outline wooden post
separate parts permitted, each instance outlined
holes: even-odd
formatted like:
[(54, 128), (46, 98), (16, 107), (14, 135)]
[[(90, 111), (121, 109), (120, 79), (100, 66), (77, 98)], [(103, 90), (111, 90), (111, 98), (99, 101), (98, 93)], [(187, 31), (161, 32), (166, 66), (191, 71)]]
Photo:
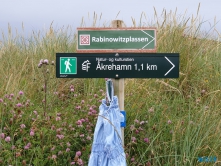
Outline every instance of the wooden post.
[[(114, 94), (118, 97), (119, 105), (120, 110), (124, 110), (124, 79), (122, 78), (120, 79), (113, 79), (114, 90)], [(121, 20), (113, 20), (112, 23), (112, 28), (122, 28), (123, 24), (123, 21)], [(122, 145), (124, 146), (124, 127), (122, 127), (121, 130)], [(117, 49), (116, 52), (117, 54)]]

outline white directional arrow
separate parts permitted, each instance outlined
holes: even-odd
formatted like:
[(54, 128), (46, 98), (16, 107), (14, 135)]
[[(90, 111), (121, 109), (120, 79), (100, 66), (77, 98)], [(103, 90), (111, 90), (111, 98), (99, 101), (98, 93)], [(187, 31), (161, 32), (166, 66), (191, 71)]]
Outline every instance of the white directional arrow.
[(171, 67), (169, 71), (167, 71), (167, 73), (163, 76), (166, 76), (175, 66), (166, 56), (164, 57), (168, 60), (166, 61), (169, 61), (172, 66), (172, 69)]
[(149, 34), (147, 33), (143, 30), (140, 30), (147, 35), (153, 39), (141, 48), (143, 49), (148, 45), (155, 40), (155, 38)]

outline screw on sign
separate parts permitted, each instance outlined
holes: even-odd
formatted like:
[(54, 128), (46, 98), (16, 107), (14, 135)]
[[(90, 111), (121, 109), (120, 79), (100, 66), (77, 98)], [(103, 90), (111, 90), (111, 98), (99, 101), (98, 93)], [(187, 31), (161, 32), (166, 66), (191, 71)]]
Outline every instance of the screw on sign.
[(90, 45), (90, 35), (80, 35), (80, 45)]

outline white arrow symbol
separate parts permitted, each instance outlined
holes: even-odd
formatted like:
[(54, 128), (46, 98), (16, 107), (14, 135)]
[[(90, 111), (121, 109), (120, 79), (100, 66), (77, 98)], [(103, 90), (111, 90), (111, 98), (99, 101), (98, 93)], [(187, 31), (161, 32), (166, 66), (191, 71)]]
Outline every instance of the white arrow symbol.
[(152, 38), (153, 39), (144, 46), (141, 48), (143, 49), (148, 45), (155, 40), (155, 38), (147, 33), (143, 30), (141, 30), (141, 31)]
[(173, 67), (163, 76), (166, 76), (175, 66), (166, 56), (164, 57), (168, 60), (167, 61), (171, 62), (169, 63), (172, 64)]

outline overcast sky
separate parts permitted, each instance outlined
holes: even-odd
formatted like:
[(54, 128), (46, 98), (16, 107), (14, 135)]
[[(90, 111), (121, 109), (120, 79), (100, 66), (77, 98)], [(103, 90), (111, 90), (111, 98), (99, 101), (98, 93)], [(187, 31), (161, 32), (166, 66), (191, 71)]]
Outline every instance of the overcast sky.
[(210, 24), (213, 25), (215, 16), (217, 21), (216, 29), (221, 33), (221, 0), (150, 0), (82, 0), (0, 0), (0, 30), (6, 34), (8, 27), (8, 22), (14, 31), (16, 28), (20, 33), (23, 21), (25, 29), (25, 34), (35, 31), (46, 29), (48, 29), (53, 20), (53, 26), (56, 28), (71, 26), (73, 30), (80, 26), (83, 16), (85, 19), (86, 26), (90, 27), (92, 23), (94, 12), (98, 15), (98, 21), (101, 14), (102, 14), (102, 18), (99, 22), (101, 27), (104, 22), (107, 25), (116, 18), (124, 21), (128, 27), (132, 25), (131, 17), (133, 17), (138, 24), (142, 12), (144, 12), (149, 20), (153, 20), (154, 16), (154, 6), (160, 16), (161, 11), (165, 8), (168, 14), (170, 10), (175, 11), (177, 7), (177, 14), (182, 15), (187, 11), (186, 16), (196, 15), (198, 6), (200, 2), (200, 9), (199, 14), (203, 21), (207, 21), (203, 25), (202, 30), (206, 30), (210, 28)]

